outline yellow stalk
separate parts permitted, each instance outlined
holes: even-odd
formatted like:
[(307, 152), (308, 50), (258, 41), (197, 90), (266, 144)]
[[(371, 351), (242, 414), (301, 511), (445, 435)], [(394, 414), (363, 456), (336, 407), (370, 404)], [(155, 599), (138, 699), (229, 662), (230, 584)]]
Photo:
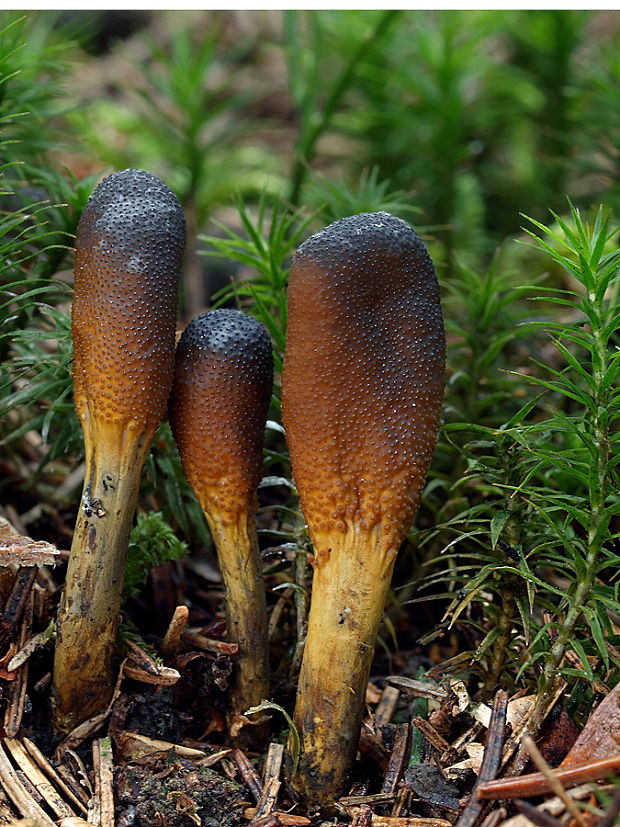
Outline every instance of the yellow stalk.
[(339, 536), (328, 553), (317, 556), (314, 568), (312, 599), (306, 644), (298, 686), (294, 720), (301, 739), (300, 759), (293, 784), (307, 801), (324, 803), (332, 800), (342, 789), (356, 754), (368, 680), (378, 632), (390, 584), (395, 556), (379, 552), (377, 531), (363, 532), (350, 523), (345, 533)]

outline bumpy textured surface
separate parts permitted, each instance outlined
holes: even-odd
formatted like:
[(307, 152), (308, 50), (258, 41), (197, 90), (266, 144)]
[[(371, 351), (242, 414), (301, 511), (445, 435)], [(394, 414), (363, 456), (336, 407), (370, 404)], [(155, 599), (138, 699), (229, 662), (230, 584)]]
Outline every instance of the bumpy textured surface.
[(122, 425), (133, 421), (137, 427), (151, 426), (163, 417), (172, 379), (179, 271), (185, 243), (185, 222), (182, 209), (174, 193), (156, 176), (140, 170), (127, 169), (108, 176), (96, 187), (83, 212), (77, 232), (75, 271), (75, 293), (72, 315), (75, 401), (78, 414), (84, 415), (87, 397), (102, 423)]
[(288, 330), (282, 382), (282, 413), (297, 487), (316, 552), (327, 551), (330, 533), (345, 531), (347, 524), (366, 532), (379, 525), (381, 551), (394, 554), (410, 527), (435, 445), (443, 396), (445, 343), (438, 287), (432, 262), (421, 240), (407, 223), (386, 213), (366, 213), (339, 220), (302, 243), (295, 256), (290, 273)]
[(271, 342), (265, 328), (253, 318), (236, 310), (220, 309), (199, 316), (188, 325), (177, 346), (175, 374), (169, 409), (171, 426), (177, 443), (186, 475), (202, 506), (207, 512), (218, 514), (223, 524), (236, 520), (240, 513), (247, 513), (252, 507), (256, 489), (261, 477), (263, 436), (272, 389), (273, 367)]

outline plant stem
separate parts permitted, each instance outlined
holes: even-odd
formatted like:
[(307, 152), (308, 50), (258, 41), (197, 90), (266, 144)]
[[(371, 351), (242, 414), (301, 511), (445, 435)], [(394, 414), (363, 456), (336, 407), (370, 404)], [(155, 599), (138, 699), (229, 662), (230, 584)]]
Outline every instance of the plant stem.
[(105, 707), (112, 693), (118, 624), (127, 547), (136, 504), (144, 459), (154, 435), (131, 427), (101, 426), (89, 411), (84, 423), (86, 466), (84, 488), (68, 566), (65, 591), (58, 615), (58, 634), (54, 665), (54, 711), (57, 727), (67, 731)]
[(363, 41), (354, 53), (330, 90), (326, 103), (320, 116), (316, 119), (308, 119), (313, 126), (300, 135), (296, 148), (291, 188), (289, 199), (292, 205), (299, 206), (301, 191), (308, 167), (314, 156), (317, 141), (328, 126), (333, 114), (349, 84), (358, 65), (372, 47), (381, 37), (395, 18), (401, 13), (396, 10), (390, 10), (385, 12), (370, 36)]
[[(539, 730), (547, 696), (551, 693), (560, 667), (584, 607), (588, 602), (594, 582), (603, 539), (608, 533), (601, 530), (604, 522), (609, 523), (610, 516), (605, 513), (605, 504), (610, 485), (607, 474), (609, 454), (608, 441), (608, 427), (602, 425), (598, 411), (609, 404), (609, 391), (602, 391), (604, 377), (608, 367), (608, 357), (607, 344), (604, 340), (601, 321), (604, 317), (603, 298), (597, 299), (596, 287), (589, 291), (588, 298), (595, 310), (591, 332), (593, 355), (591, 362), (592, 374), (595, 381), (592, 393), (595, 413), (585, 410), (584, 415), (585, 425), (592, 429), (596, 451), (596, 485), (590, 484), (590, 520), (587, 536), (587, 549), (585, 559), (585, 573), (577, 583), (573, 596), (568, 598), (569, 604), (564, 620), (549, 653), (539, 684), (538, 698), (529, 729), (532, 734)], [(592, 274), (592, 278), (596, 283), (596, 274)]]
[[(241, 718), (250, 707), (257, 706), (269, 696), (269, 665), (267, 631), (268, 627), (265, 593), (258, 546), (253, 514), (240, 513), (236, 522), (227, 522), (216, 520), (205, 511), (217, 551), (218, 559), (226, 591), (225, 607), (228, 639), (239, 646), (231, 687), (228, 715), (229, 727), (238, 728)], [(267, 734), (264, 727), (254, 726), (244, 730), (243, 740), (249, 745), (256, 746)]]
[(350, 523), (346, 532), (338, 538), (329, 550), (317, 551), (306, 645), (299, 679), (294, 721), (301, 738), (301, 750), (297, 773), (291, 783), (307, 800), (329, 808), (345, 785), (356, 754), (368, 680), (378, 632), (395, 560), (379, 553), (376, 529), (367, 533)]

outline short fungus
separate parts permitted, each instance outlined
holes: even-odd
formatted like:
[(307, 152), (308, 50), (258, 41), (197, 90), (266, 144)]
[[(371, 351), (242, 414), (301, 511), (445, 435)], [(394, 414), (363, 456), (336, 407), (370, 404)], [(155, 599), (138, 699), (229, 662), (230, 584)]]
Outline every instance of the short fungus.
[(312, 596), (307, 639), (301, 668), (294, 719), (301, 738), (301, 752), (293, 785), (308, 800), (328, 807), (344, 788), (356, 754), (370, 668), (396, 555), (411, 526), (434, 450), (443, 398), (445, 343), (439, 292), (432, 262), (420, 238), (407, 223), (384, 212), (360, 214), (337, 221), (303, 243), (294, 257), (289, 281), (288, 330), (282, 380), (282, 414), (295, 480), (314, 551)]
[[(228, 724), (233, 733), (239, 732), (245, 720), (243, 714), (269, 695), (269, 668), (266, 599), (255, 524), (257, 505), (257, 487), (261, 479), (264, 432), (272, 390), (273, 362), (271, 342), (265, 328), (253, 318), (237, 310), (219, 309), (200, 315), (187, 326), (177, 346), (174, 384), (169, 405), (171, 425), (186, 476), (205, 514), (215, 545), (226, 593), (227, 638), (239, 646), (231, 690)], [(263, 737), (259, 728), (248, 727), (242, 740), (255, 743)]]
[(67, 581), (58, 616), (58, 634), (54, 667), (54, 697), (56, 724), (66, 730), (103, 708), (111, 696), (119, 612), (128, 539), (135, 509), (143, 463), (158, 426), (165, 413), (173, 375), (179, 275), (185, 242), (185, 219), (175, 194), (157, 177), (145, 171), (130, 169), (111, 174), (96, 187), (84, 210), (78, 226), (75, 263), (75, 291), (72, 314), (74, 398), (84, 436), (86, 464), (84, 488), (68, 565)]

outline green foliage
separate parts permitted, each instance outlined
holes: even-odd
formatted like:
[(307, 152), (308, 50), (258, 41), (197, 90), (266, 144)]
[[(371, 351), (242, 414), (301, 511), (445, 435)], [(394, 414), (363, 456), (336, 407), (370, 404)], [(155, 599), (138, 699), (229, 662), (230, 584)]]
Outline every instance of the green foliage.
[(181, 560), (189, 552), (186, 544), (178, 539), (173, 529), (164, 519), (160, 512), (151, 512), (147, 514), (139, 514), (135, 525), (131, 533), (128, 550), (123, 589), (124, 599), (135, 594), (139, 593), (141, 586), (145, 583), (152, 568), (162, 565), (167, 562)]
[(294, 205), (299, 204), (306, 172), (316, 153), (318, 141), (327, 130), (357, 72), (377, 43), (381, 42), (399, 15), (397, 11), (357, 13), (355, 18), (345, 12), (302, 13), (295, 11), (287, 11), (284, 20), (284, 47), (288, 70), (290, 95), (297, 111), (298, 129), (291, 180), (290, 202)]
[(378, 167), (374, 167), (369, 171), (363, 170), (353, 183), (341, 177), (335, 179), (319, 172), (313, 176), (306, 190), (306, 201), (318, 211), (324, 223), (329, 224), (345, 216), (368, 212), (385, 211), (404, 219), (410, 218), (417, 210), (412, 204), (411, 196), (403, 191), (391, 191), (390, 182), (379, 177)]
[(244, 231), (243, 235), (221, 224), (217, 225), (224, 236), (202, 236), (202, 240), (215, 250), (211, 254), (250, 268), (251, 272), (258, 273), (247, 279), (234, 281), (230, 287), (223, 289), (215, 298), (217, 305), (234, 299), (240, 309), (246, 309), (262, 322), (270, 334), (274, 343), (276, 372), (281, 371), (286, 335), (287, 308), (286, 301), (286, 288), (288, 281), (287, 264), (312, 218), (303, 218), (301, 211), (294, 212), (282, 207), (277, 197), (269, 207), (267, 195), (263, 193), (260, 200), (256, 217), (251, 216), (243, 201), (238, 201), (239, 219)]
[[(527, 323), (524, 329), (530, 338), (548, 339), (554, 348), (550, 358), (534, 360), (535, 372), (530, 372), (526, 380), (542, 391), (502, 424), (484, 425), (468, 421), (446, 425), (447, 437), (466, 462), (466, 471), (452, 485), (452, 496), (443, 510), (450, 515), (426, 539), (453, 535), (433, 564), (443, 560), (443, 568), (434, 571), (426, 585), (445, 588), (435, 596), (449, 597), (444, 584), (452, 583), (453, 595), (445, 617), (449, 624), (466, 618), (477, 628), (480, 640), (473, 657), (481, 666), (489, 692), (500, 679), (508, 659), (512, 663), (511, 676), (532, 678), (534, 665), (540, 665), (539, 698), (548, 697), (559, 674), (573, 680), (575, 657), (590, 680), (606, 681), (620, 663), (614, 663), (607, 644), (617, 639), (608, 614), (620, 612), (616, 526), (620, 503), (617, 493), (617, 467), (620, 460), (617, 435), (620, 414), (619, 355), (614, 342), (620, 323), (617, 300), (620, 271), (620, 252), (614, 242), (617, 234), (600, 210), (590, 226), (572, 205), (570, 221), (554, 215), (555, 227), (532, 221), (538, 234), (529, 233), (543, 250), (573, 278), (570, 289), (527, 287), (527, 291), (561, 312), (552, 317)], [(525, 376), (512, 374), (513, 388)], [(481, 613), (471, 612), (474, 603), (483, 609)], [(594, 656), (597, 665), (593, 667), (587, 656)]]
[(116, 168), (135, 166), (147, 168), (162, 177), (175, 192), (186, 209), (194, 211), (196, 224), (200, 228), (216, 203), (226, 203), (235, 191), (256, 190), (263, 182), (263, 169), (270, 166), (269, 157), (247, 141), (249, 126), (245, 109), (249, 97), (235, 82), (239, 75), (238, 68), (247, 57), (251, 44), (244, 42), (223, 45), (224, 37), (222, 27), (216, 23), (206, 29), (194, 15), (197, 26), (193, 27), (191, 18), (178, 18), (176, 14), (168, 16), (165, 39), (144, 32), (130, 50), (118, 49), (128, 64), (129, 82), (125, 74), (117, 83), (114, 96), (94, 101), (88, 112), (77, 113), (79, 127), (85, 131), (93, 148), (105, 162)]

